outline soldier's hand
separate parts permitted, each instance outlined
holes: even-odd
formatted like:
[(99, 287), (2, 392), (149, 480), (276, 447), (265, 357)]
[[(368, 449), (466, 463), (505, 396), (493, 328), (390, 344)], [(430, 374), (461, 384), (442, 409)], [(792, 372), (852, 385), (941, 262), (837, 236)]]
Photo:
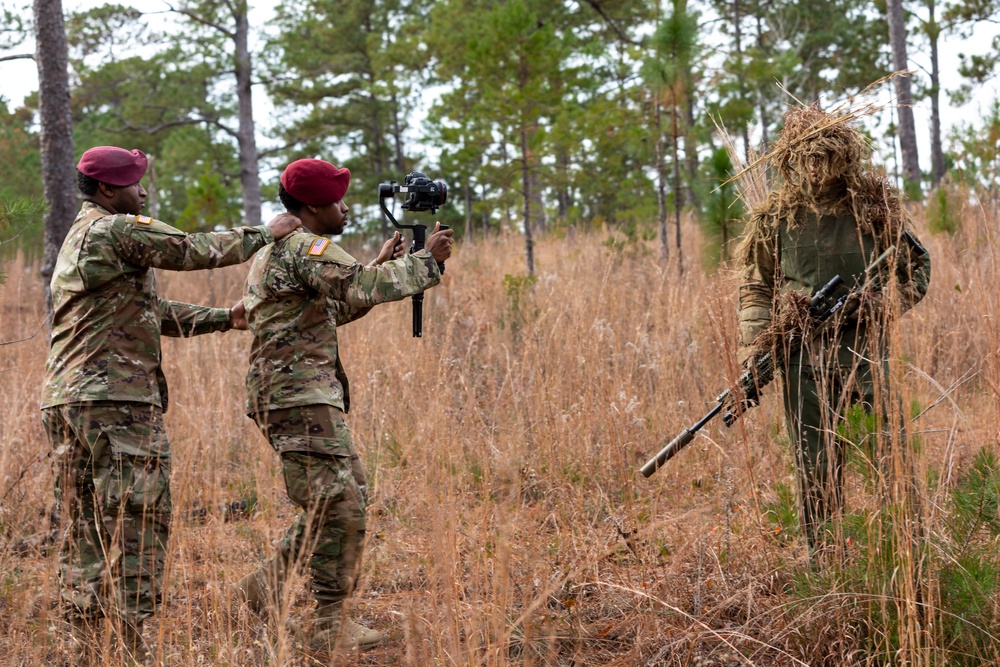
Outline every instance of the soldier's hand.
[(740, 346), (737, 352), (737, 361), (743, 369), (753, 367), (756, 363), (757, 358), (761, 356), (762, 352), (757, 346), (751, 345)]
[(406, 253), (406, 247), (402, 235), (397, 230), (394, 235), (385, 241), (378, 255), (373, 263), (376, 265), (380, 265), (387, 261), (403, 257)]
[(241, 298), (230, 310), (230, 321), (232, 329), (243, 330), (247, 330), (248, 326), (246, 318), (246, 310)]
[(287, 212), (278, 215), (268, 222), (267, 226), (272, 232), (276, 240), (283, 238), (291, 233), (296, 229), (301, 226), (301, 220), (297, 217)]
[(451, 229), (440, 230), (441, 223), (437, 222), (433, 233), (426, 238), (425, 247), (439, 264), (445, 262), (451, 255), (452, 246), (454, 241), (452, 237), (455, 231)]

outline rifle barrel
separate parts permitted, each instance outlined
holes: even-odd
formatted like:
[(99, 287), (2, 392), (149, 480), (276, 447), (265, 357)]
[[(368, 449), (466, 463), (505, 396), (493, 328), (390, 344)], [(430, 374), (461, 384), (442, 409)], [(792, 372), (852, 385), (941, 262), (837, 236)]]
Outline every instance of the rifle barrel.
[(721, 411), (724, 403), (720, 402), (691, 428), (685, 429), (665, 446), (639, 470), (647, 479), (682, 449), (692, 442), (697, 432)]

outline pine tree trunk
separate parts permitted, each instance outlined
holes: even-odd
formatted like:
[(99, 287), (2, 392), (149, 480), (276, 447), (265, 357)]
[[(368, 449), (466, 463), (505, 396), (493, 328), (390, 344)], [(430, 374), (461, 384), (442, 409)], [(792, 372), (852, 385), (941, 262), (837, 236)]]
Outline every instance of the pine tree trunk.
[(147, 195), (144, 208), (145, 214), (155, 219), (159, 219), (159, 195), (157, 186), (155, 166), (156, 160), (155, 156), (151, 154), (147, 154), (148, 164), (146, 175), (146, 187)]
[(521, 132), (521, 155), (523, 199), (523, 221), (526, 249), (526, 260), (528, 275), (534, 275), (533, 240), (532, 229), (532, 222), (530, 214), (531, 190), (531, 181), (528, 163), (528, 129), (522, 121)]
[(656, 161), (658, 217), (659, 234), (661, 243), (661, 258), (665, 263), (669, 258), (669, 245), (666, 221), (667, 216), (666, 205), (666, 176), (663, 133), (662, 126), (662, 106), (658, 98), (655, 102), (655, 117), (656, 139), (655, 143)]
[(678, 258), (678, 274), (682, 276), (684, 271), (683, 262), (683, 258), (681, 246), (681, 208), (682, 204), (680, 166), (679, 160), (678, 143), (680, 133), (677, 120), (678, 110), (676, 102), (672, 106), (673, 125), (672, 148), (673, 153), (674, 187), (674, 199), (676, 242), (676, 247)]
[(249, 32), (248, 9), (246, 2), (240, 2), (234, 6), (235, 32), (233, 36), (235, 48), (235, 69), (238, 109), (238, 124), (237, 137), (240, 167), (240, 176), (243, 198), (244, 224), (254, 226), (261, 224), (261, 188), (259, 174), (259, 158), (256, 146), (252, 96), (252, 64), (248, 44)]
[(940, 109), (940, 77), (939, 48), (940, 27), (937, 23), (935, 14), (936, 6), (935, 0), (928, 0), (929, 19), (927, 29), (927, 34), (930, 45), (931, 57), (931, 85), (930, 89), (931, 109), (931, 168), (932, 186), (937, 187), (945, 175), (945, 165), (942, 147)]
[(465, 210), (465, 237), (466, 241), (471, 241), (473, 237), (472, 228), (472, 187), (467, 178), (465, 181), (463, 188), (464, 192)]
[(44, 218), (44, 249), (41, 273), (44, 280), (45, 299), (48, 315), (52, 314), (50, 283), (60, 247), (75, 218), (77, 203), (72, 126), (65, 26), (61, 0), (33, 0), (36, 45), (36, 58), (39, 82), (40, 147), (44, 197), (48, 208)]
[[(915, 124), (912, 107), (913, 100), (909, 76), (898, 76), (894, 78), (897, 95), (899, 126), (899, 137), (903, 164), (904, 178), (908, 191), (919, 192), (921, 176), (918, 159)], [(893, 69), (899, 71), (908, 69), (905, 18), (901, 0), (887, 0), (887, 12)]]

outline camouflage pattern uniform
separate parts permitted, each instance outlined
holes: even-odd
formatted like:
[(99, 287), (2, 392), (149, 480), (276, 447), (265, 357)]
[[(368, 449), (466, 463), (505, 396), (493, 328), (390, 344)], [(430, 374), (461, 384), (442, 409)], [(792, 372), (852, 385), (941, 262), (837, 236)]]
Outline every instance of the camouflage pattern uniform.
[(160, 336), (190, 336), (230, 329), (230, 309), (204, 307), (165, 300), (157, 296), (152, 268), (182, 271), (214, 268), (243, 262), (275, 238), (267, 227), (245, 227), (217, 233), (188, 234), (145, 216), (112, 214), (92, 202), (86, 202), (61, 247), (51, 285), (54, 313), (51, 342), (41, 400), (45, 428), (52, 444), (57, 468), (55, 494), (59, 510), (70, 525), (69, 539), (60, 546), (60, 577), (63, 599), (71, 618), (111, 615), (137, 627), (159, 604), (170, 517), (170, 447), (162, 422), (167, 405), (167, 387), (160, 365)]
[[(843, 323), (818, 343), (805, 347), (784, 365), (784, 397), (788, 434), (796, 450), (803, 526), (812, 549), (822, 545), (824, 525), (842, 503), (843, 448), (836, 440), (836, 421), (842, 418), (847, 407), (860, 404), (885, 416), (884, 389), (877, 391), (875, 377), (887, 378), (884, 341), (869, 319), (855, 319)], [(799, 209), (792, 225), (785, 221), (757, 227), (770, 230), (751, 239), (744, 257), (739, 294), (740, 345), (746, 352), (770, 322), (779, 292), (794, 291), (811, 296), (837, 274), (844, 278), (848, 288), (864, 277), (864, 270), (892, 241), (899, 250), (897, 266), (908, 266), (914, 259), (903, 240), (881, 240), (860, 228), (853, 213), (845, 212), (842, 206), (828, 207), (819, 202), (812, 208)], [(930, 277), (930, 257), (916, 259), (913, 271), (899, 277), (898, 293), (902, 312), (916, 304), (926, 293)], [(879, 373), (874, 373), (873, 363), (883, 365)]]
[(336, 609), (351, 592), (361, 556), (366, 525), (367, 484), (365, 472), (343, 418), (350, 406), (348, 382), (338, 351), (337, 327), (363, 316), (373, 305), (404, 299), (439, 283), (440, 275), (437, 264), (426, 249), (377, 266), (363, 266), (329, 239), (301, 230), (267, 247), (253, 261), (244, 295), (248, 325), (254, 335), (247, 378), (248, 411), (280, 456), (289, 498), (303, 510), (272, 555), (255, 576), (269, 579), (252, 585), (258, 590), (267, 589), (273, 603), (289, 568), (308, 557), (312, 591), (319, 605), (318, 616)]

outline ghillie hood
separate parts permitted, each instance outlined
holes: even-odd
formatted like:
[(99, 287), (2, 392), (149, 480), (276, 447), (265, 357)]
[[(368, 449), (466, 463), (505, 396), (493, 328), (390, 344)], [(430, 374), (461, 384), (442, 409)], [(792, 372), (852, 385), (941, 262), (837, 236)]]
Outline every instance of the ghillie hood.
[[(900, 193), (886, 177), (873, 170), (870, 161), (872, 151), (869, 141), (854, 125), (859, 115), (849, 112), (824, 112), (815, 105), (791, 107), (783, 116), (784, 126), (772, 149), (762, 160), (778, 173), (765, 199), (751, 208), (745, 236), (737, 255), (746, 262), (753, 246), (761, 240), (772, 238), (781, 223), (795, 228), (801, 212), (852, 213), (863, 232), (882, 239), (885, 246), (893, 243), (906, 224)], [(817, 172), (811, 179), (810, 170)]]

